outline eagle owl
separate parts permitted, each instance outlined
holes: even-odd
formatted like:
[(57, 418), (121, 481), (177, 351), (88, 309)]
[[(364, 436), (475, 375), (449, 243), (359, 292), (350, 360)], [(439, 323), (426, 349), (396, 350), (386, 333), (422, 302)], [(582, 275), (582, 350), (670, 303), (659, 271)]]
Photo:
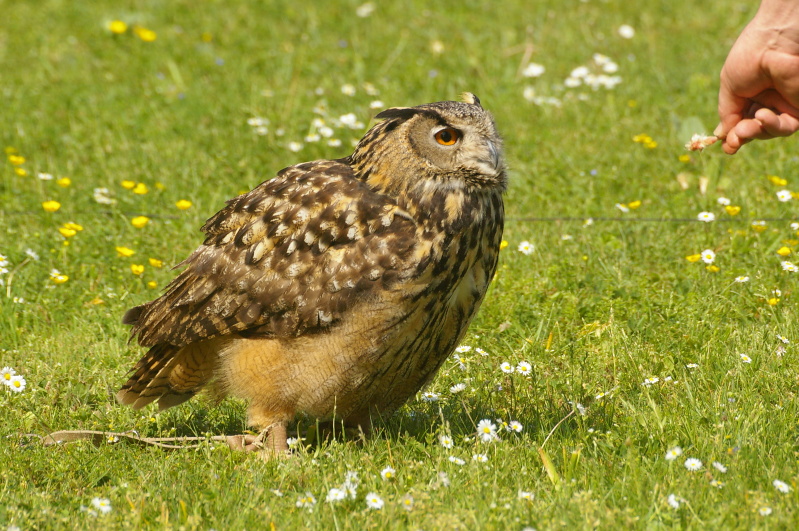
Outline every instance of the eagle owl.
[(321, 420), (336, 418), (347, 426), (368, 428), (373, 415), (389, 415), (429, 382), (463, 337), (482, 300), (496, 268), (504, 221), (503, 195), (507, 181), (501, 141), (493, 119), (473, 94), (465, 93), (462, 100), (387, 109), (376, 116), (377, 121), (346, 158), (301, 163), (281, 170), (276, 177), (237, 197), (204, 224), (205, 241), (180, 265), (186, 267), (157, 299), (128, 310), (122, 322), (132, 325), (131, 336), (148, 349), (116, 397), (136, 410), (156, 400), (162, 410), (180, 404), (208, 385), (219, 396), (234, 396), (248, 400), (248, 423), (261, 430), (273, 452), (286, 449), (286, 426), (299, 412)]

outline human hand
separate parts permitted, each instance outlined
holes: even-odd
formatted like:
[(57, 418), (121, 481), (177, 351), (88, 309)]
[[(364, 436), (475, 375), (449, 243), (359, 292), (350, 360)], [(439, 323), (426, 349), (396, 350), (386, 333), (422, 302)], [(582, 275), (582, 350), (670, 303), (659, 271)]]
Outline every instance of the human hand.
[(764, 2), (755, 18), (743, 31), (729, 53), (721, 72), (718, 109), (720, 122), (714, 133), (723, 139), (723, 150), (730, 155), (736, 153), (742, 145), (754, 139), (767, 139), (791, 135), (799, 130), (799, 17), (799, 13), (777, 13), (774, 6), (781, 2)]

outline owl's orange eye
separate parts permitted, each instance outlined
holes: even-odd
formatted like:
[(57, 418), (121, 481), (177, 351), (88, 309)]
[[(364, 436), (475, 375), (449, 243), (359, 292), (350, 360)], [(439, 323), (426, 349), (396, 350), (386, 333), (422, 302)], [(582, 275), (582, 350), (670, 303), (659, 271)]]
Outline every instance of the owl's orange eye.
[(435, 133), (434, 137), (437, 142), (442, 145), (446, 146), (450, 146), (455, 144), (461, 137), (461, 133), (457, 130), (451, 127), (447, 127)]

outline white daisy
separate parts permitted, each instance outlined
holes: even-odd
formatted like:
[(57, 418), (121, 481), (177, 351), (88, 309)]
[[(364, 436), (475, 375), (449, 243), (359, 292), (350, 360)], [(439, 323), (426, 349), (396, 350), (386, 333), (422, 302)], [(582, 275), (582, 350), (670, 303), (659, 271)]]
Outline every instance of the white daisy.
[(789, 485), (782, 481), (778, 479), (775, 479), (772, 483), (775, 488), (779, 491), (783, 493), (789, 493), (792, 489)]
[(518, 247), (518, 251), (526, 255), (529, 255), (533, 253), (534, 249), (534, 245), (528, 241), (523, 241), (519, 243)]
[(678, 456), (682, 455), (683, 451), (681, 447), (677, 446), (676, 447), (669, 449), (666, 454), (665, 458), (668, 462), (669, 461), (675, 460)]
[(266, 118), (255, 116), (247, 119), (247, 124), (253, 127), (264, 127), (269, 125), (270, 121)]
[(667, 502), (671, 507), (675, 509), (680, 509), (681, 499), (679, 498), (674, 494), (669, 494), (668, 499), (667, 497)]
[(354, 85), (350, 84), (344, 84), (345, 85), (342, 85), (340, 91), (341, 89), (342, 94), (349, 96), (354, 96), (356, 92), (356, 89)]
[(515, 371), (525, 376), (531, 374), (532, 368), (531, 364), (530, 363), (526, 361), (522, 361), (517, 365)]
[(747, 363), (751, 363), (752, 361), (752, 359), (747, 355), (743, 353), (740, 353), (739, 355), (742, 362)]
[(488, 456), (485, 454), (474, 454), (472, 459), (477, 462), (480, 463), (484, 463), (488, 462)]
[(370, 509), (379, 510), (384, 506), (384, 502), (381, 497), (375, 493), (371, 492), (366, 495), (366, 504)]
[(6, 385), (13, 391), (18, 393), (24, 391), (26, 385), (26, 381), (24, 377), (20, 375), (14, 375)]
[(534, 493), (527, 491), (518, 490), (518, 498), (523, 500), (532, 501), (534, 498)]
[(465, 464), (464, 460), (455, 456), (451, 456), (447, 459), (449, 459), (449, 461), (457, 465), (461, 466)]
[(466, 353), (470, 351), (471, 351), (472, 347), (470, 346), (464, 345), (460, 345), (462, 346), (458, 346), (455, 350), (455, 352), (460, 353)]
[(381, 109), (385, 107), (385, 105), (383, 101), (379, 100), (375, 100), (371, 102), (370, 101), (369, 107), (374, 110)]
[(767, 516), (771, 514), (772, 514), (772, 509), (769, 507), (765, 506), (760, 508), (759, 507), (758, 511), (761, 516)]
[(749, 282), (750, 278), (749, 276), (743, 275), (744, 276), (739, 276), (734, 279), (735, 282), (738, 283), (744, 283)]
[(724, 197), (720, 197), (717, 199), (717, 203), (722, 206), (727, 206), (731, 204), (731, 200), (728, 198)]
[(716, 255), (714, 251), (710, 249), (705, 249), (707, 250), (702, 251), (700, 255), (703, 262), (707, 264), (711, 264), (714, 262)]
[(347, 494), (343, 489), (333, 487), (335, 488), (330, 489), (325, 500), (329, 503), (337, 502), (345, 499)]
[(296, 507), (301, 508), (307, 508), (310, 512), (316, 503), (316, 499), (310, 492), (306, 492), (304, 496), (299, 497), (296, 503)]
[(545, 71), (545, 66), (535, 63), (529, 63), (526, 67), (522, 72), (523, 77), (538, 77), (542, 75)]
[(790, 342), (790, 340), (786, 337), (779, 334), (776, 334), (777, 339), (784, 344), (789, 344)]
[(513, 420), (509, 422), (507, 427), (508, 431), (512, 431), (518, 433), (519, 433), (523, 431), (523, 426), (519, 421)]
[(509, 362), (502, 362), (500, 366), (501, 371), (508, 374), (512, 373), (516, 370), (515, 369)]
[(491, 442), (498, 438), (496, 433), (497, 427), (491, 420), (487, 419), (483, 419), (478, 422), (477, 429), (477, 433), (479, 438), (484, 442)]
[(685, 461), (684, 465), (688, 470), (692, 471), (696, 471), (701, 469), (703, 464), (699, 459), (693, 458), (689, 458)]
[(618, 29), (618, 33), (620, 37), (627, 39), (631, 39), (635, 36), (635, 32), (634, 28), (626, 24), (622, 24)]
[(463, 383), (459, 383), (450, 387), (450, 391), (451, 393), (456, 394), (461, 392), (465, 390), (467, 386)]
[(475, 351), (482, 356), (487, 356), (490, 354), (484, 350), (480, 348), (475, 348)]
[(102, 514), (107, 514), (111, 512), (112, 508), (111, 504), (109, 499), (106, 498), (94, 497), (91, 502), (92, 506), (96, 509)]
[(697, 216), (697, 220), (704, 222), (711, 222), (715, 220), (715, 214), (711, 212), (700, 212)]
[(303, 149), (303, 145), (301, 142), (293, 141), (288, 144), (287, 147), (290, 151), (294, 152), (298, 152)]
[(391, 479), (394, 478), (395, 474), (395, 469), (389, 466), (386, 466), (380, 473), (381, 477), (385, 480)]
[(356, 15), (361, 18), (365, 18), (369, 16), (374, 12), (375, 8), (375, 4), (371, 2), (368, 2), (363, 4), (356, 8)]
[(795, 272), (799, 271), (799, 267), (795, 264), (789, 261), (781, 261), (781, 266), (784, 271), (791, 272)]
[(10, 380), (11, 382), (12, 377), (16, 375), (16, 371), (10, 367), (3, 367), (0, 371), (0, 382), (6, 385), (10, 385)]
[(452, 438), (448, 435), (441, 435), (439, 438), (440, 444), (445, 448), (449, 449), (453, 447), (453, 442)]
[(727, 471), (727, 467), (721, 463), (716, 461), (715, 460), (712, 464), (712, 465), (715, 469), (722, 473), (726, 473)]
[(688, 363), (690, 364), (686, 364), (686, 368), (692, 369), (700, 367), (699, 366), (699, 365), (695, 363)]
[(792, 192), (786, 189), (782, 189), (784, 190), (779, 190), (776, 194), (778, 201), (783, 202), (787, 202), (791, 200), (792, 198)]
[(427, 391), (422, 393), (421, 400), (427, 402), (437, 402), (440, 398), (440, 396), (436, 393), (429, 391)]

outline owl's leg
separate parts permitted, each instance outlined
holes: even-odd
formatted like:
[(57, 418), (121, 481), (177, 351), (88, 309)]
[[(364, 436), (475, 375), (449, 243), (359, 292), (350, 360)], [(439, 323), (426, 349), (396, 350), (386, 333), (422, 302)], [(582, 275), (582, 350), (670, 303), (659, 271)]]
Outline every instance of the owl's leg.
[(285, 414), (275, 414), (275, 412), (267, 412), (259, 409), (252, 403), (249, 410), (248, 421), (250, 425), (260, 429), (260, 434), (251, 446), (251, 450), (262, 449), (261, 456), (265, 461), (275, 457), (284, 457), (288, 455), (287, 432), (287, 426), (293, 415), (286, 412)]
[(261, 442), (262, 446), (262, 451), (261, 455), (262, 459), (267, 460), (276, 457), (288, 456), (287, 431), (287, 422), (278, 422), (268, 427), (262, 431), (258, 438)]
[(344, 420), (340, 419), (336, 419), (319, 423), (309, 428), (307, 437), (309, 441), (317, 440), (317, 442), (332, 439), (361, 442), (368, 438), (371, 432), (371, 423), (368, 419), (364, 421), (349, 418)]

